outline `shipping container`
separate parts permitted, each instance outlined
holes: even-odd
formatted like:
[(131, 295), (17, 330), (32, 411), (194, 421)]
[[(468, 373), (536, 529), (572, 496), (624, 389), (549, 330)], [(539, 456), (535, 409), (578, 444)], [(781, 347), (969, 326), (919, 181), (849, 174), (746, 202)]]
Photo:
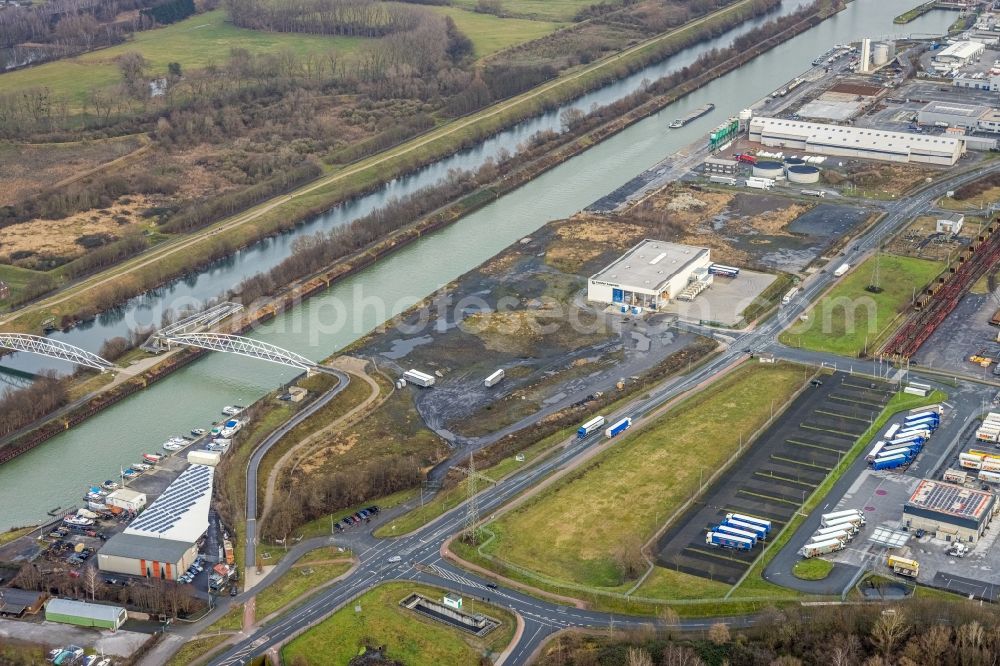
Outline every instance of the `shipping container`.
[(435, 377), (431, 375), (424, 373), (414, 369), (411, 369), (403, 373), (403, 378), (409, 383), (411, 383), (421, 387), (430, 387), (434, 385), (435, 381)]
[(578, 438), (582, 439), (600, 429), (607, 422), (603, 416), (596, 416), (579, 427), (577, 433)]
[(629, 417), (625, 417), (612, 425), (606, 429), (605, 434), (607, 438), (612, 438), (627, 430), (632, 424), (632, 419)]
[(505, 373), (503, 369), (498, 369), (484, 380), (485, 387), (489, 388), (490, 387), (494, 386), (504, 379)]

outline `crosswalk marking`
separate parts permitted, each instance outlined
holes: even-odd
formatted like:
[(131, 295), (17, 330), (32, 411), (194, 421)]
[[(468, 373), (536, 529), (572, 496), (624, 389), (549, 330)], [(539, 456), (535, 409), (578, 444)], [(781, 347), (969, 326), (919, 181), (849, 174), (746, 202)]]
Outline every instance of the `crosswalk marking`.
[(446, 570), (435, 564), (431, 564), (428, 568), (436, 575), (442, 578), (473, 588), (485, 590), (488, 589), (485, 586), (462, 576)]

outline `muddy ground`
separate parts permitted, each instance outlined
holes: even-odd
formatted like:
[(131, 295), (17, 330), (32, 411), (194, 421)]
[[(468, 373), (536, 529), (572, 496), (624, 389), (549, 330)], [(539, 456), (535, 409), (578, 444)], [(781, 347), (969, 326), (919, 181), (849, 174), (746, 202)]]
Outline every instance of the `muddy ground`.
[(773, 194), (757, 194), (728, 190), (716, 190), (693, 185), (673, 185), (662, 189), (618, 216), (624, 222), (640, 221), (657, 226), (662, 232), (657, 238), (711, 248), (713, 260), (720, 263), (761, 270), (802, 271), (816, 258), (867, 219), (871, 213), (868, 209), (850, 204), (807, 203)]
[[(970, 293), (964, 296), (956, 307), (921, 347), (912, 359), (915, 363), (938, 369), (974, 375), (995, 381), (1000, 379), (994, 372), (998, 366), (996, 361), (1000, 359), (1000, 343), (996, 342), (1000, 329), (989, 324), (990, 319), (1000, 307), (1000, 287), (989, 293)], [(969, 361), (969, 357), (974, 354), (989, 357), (994, 361), (987, 369)]]
[[(646, 229), (637, 225), (622, 225), (609, 229), (583, 217), (549, 224), (525, 242), (518, 243), (480, 267), (467, 274), (421, 308), (408, 314), (383, 334), (369, 338), (355, 353), (375, 357), (380, 367), (390, 367), (397, 375), (412, 367), (439, 377), (431, 390), (414, 388), (415, 405), (427, 425), (453, 444), (466, 444), (488, 434), (491, 440), (543, 420), (565, 408), (600, 393), (614, 391), (621, 380), (629, 381), (690, 344), (696, 337), (672, 329), (673, 318), (663, 314), (634, 321), (586, 303), (586, 278), (646, 235)], [(501, 367), (506, 377), (499, 385), (487, 388), (483, 379)], [(603, 243), (595, 242), (603, 232)]]

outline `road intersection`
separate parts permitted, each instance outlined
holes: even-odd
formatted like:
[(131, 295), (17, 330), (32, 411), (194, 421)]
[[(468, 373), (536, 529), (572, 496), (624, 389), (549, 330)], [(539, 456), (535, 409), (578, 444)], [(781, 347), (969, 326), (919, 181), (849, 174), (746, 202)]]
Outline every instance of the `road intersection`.
[[(269, 584), (306, 551), (332, 542), (351, 549), (360, 561), (353, 571), (337, 584), (316, 594), (306, 602), (233, 643), (210, 663), (222, 666), (247, 663), (250, 658), (280, 646), (377, 585), (387, 581), (412, 581), (434, 584), (505, 606), (522, 619), (525, 626), (502, 657), (505, 664), (525, 664), (550, 635), (566, 628), (640, 627), (659, 623), (657, 619), (614, 614), (571, 607), (529, 595), (456, 566), (443, 555), (447, 542), (465, 528), (467, 510), (463, 503), (410, 534), (389, 539), (377, 539), (371, 535), (375, 527), (393, 519), (403, 508), (384, 512), (364, 530), (298, 544), (261, 585)], [(843, 357), (790, 349), (776, 342), (778, 334), (794, 321), (835, 281), (831, 268), (842, 263), (856, 264), (880, 246), (890, 235), (950, 190), (1000, 169), (998, 162), (925, 187), (907, 198), (886, 204), (884, 216), (826, 266), (802, 281), (797, 297), (758, 327), (739, 332), (716, 330), (701, 326), (678, 323), (678, 327), (725, 340), (726, 346), (712, 359), (684, 376), (675, 376), (608, 417), (631, 416), (638, 428), (665, 404), (745, 360), (748, 352), (772, 352), (778, 357), (814, 365), (844, 363)], [(600, 432), (583, 439), (565, 441), (557, 453), (486, 488), (477, 496), (480, 515), (489, 516), (551, 475), (566, 472), (585, 455), (591, 454), (605, 442)], [(256, 514), (256, 470), (264, 454), (289, 428), (283, 428), (270, 437), (253, 455), (247, 472), (248, 522), (247, 563), (254, 562), (254, 537), (250, 536)], [(739, 627), (753, 624), (754, 615), (706, 620), (681, 620), (679, 630), (695, 630), (722, 621)], [(223, 609), (181, 631), (192, 636), (222, 613)], [(234, 599), (239, 602), (253, 595), (250, 591)], [(402, 561), (390, 563), (397, 555)]]

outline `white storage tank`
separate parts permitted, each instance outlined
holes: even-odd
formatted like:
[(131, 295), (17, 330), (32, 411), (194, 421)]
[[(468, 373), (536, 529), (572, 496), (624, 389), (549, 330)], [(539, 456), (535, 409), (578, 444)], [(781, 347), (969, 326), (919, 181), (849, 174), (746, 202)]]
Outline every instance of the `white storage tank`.
[(803, 164), (789, 166), (787, 170), (787, 177), (790, 182), (800, 184), (811, 184), (819, 182), (820, 171), (817, 167)]
[(752, 170), (752, 176), (761, 178), (775, 179), (783, 175), (784, 171), (783, 163), (777, 161), (763, 160), (753, 165)]

